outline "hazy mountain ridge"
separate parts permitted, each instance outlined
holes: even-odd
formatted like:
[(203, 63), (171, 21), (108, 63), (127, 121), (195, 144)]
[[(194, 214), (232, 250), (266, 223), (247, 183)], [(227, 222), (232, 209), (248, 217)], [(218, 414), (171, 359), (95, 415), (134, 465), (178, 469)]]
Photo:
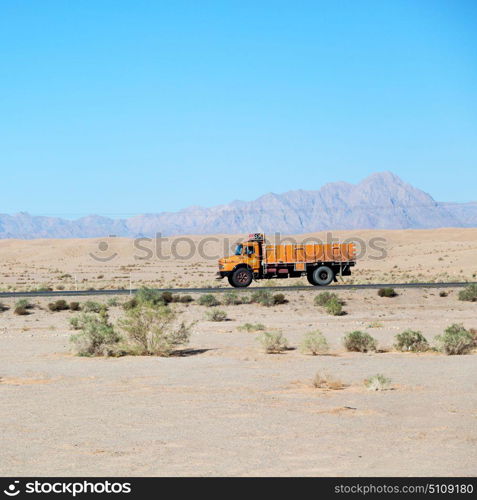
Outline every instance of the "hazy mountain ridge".
[(477, 227), (477, 203), (457, 203), (437, 202), (428, 194), (406, 183), (390, 172), (374, 173), (356, 185), (340, 182), (326, 184), (319, 191), (296, 190), (280, 194), (268, 193), (251, 202), (236, 200), (228, 204), (209, 208), (193, 206), (176, 212), (165, 212), (157, 214), (146, 214), (124, 219), (114, 219), (93, 215), (74, 220), (52, 217), (34, 216), (24, 213), (13, 215), (0, 215), (0, 238), (32, 239), (37, 238), (78, 238), (107, 236), (112, 234), (125, 237), (154, 236), (157, 232), (164, 235), (193, 234), (236, 233), (256, 231), (292, 233), (301, 233), (332, 229), (420, 229), (444, 227)]

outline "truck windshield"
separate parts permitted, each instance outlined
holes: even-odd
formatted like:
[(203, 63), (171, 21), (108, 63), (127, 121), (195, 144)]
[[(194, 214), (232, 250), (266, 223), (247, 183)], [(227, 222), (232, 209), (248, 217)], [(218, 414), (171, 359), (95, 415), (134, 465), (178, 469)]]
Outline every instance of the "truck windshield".
[(243, 246), (242, 244), (238, 244), (236, 247), (235, 251), (235, 255), (241, 255), (242, 253)]

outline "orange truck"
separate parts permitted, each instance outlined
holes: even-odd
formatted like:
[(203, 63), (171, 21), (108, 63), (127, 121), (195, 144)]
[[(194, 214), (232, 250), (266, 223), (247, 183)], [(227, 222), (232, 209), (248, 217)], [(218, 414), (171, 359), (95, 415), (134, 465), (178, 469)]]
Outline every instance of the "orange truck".
[(234, 255), (219, 259), (218, 280), (226, 277), (232, 287), (246, 287), (250, 285), (252, 280), (300, 277), (306, 275), (309, 283), (315, 286), (325, 286), (336, 280), (337, 276), (351, 276), (351, 268), (356, 264), (356, 251), (354, 243), (308, 244), (288, 244), (274, 245), (266, 244), (264, 235), (260, 233), (249, 234), (249, 239), (237, 245)]

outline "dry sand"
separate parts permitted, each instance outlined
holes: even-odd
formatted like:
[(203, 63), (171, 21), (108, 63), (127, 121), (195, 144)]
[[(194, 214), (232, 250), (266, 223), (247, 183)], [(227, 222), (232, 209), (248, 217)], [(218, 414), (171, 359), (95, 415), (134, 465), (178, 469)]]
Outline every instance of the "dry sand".
[[(0, 314), (0, 366), (1, 434), (0, 469), (3, 475), (293, 475), (399, 475), (408, 476), (475, 475), (477, 459), (477, 355), (447, 356), (436, 353), (396, 353), (392, 348), (395, 334), (409, 327), (421, 330), (430, 341), (452, 322), (462, 323), (468, 328), (477, 328), (477, 304), (457, 301), (458, 290), (448, 290), (449, 297), (439, 297), (440, 289), (406, 289), (393, 299), (379, 298), (374, 290), (341, 291), (347, 315), (333, 318), (312, 303), (317, 291), (287, 291), (288, 304), (267, 308), (256, 305), (223, 306), (231, 321), (216, 323), (204, 320), (206, 308), (196, 305), (175, 305), (185, 318), (197, 320), (188, 355), (180, 357), (81, 358), (70, 354), (70, 312), (49, 313), (46, 298), (33, 301), (38, 305), (29, 316), (15, 316), (12, 299), (2, 300), (12, 308)], [(84, 273), (92, 287), (99, 282), (117, 283), (124, 278), (114, 278), (121, 266), (132, 266), (144, 282), (183, 285), (211, 283), (216, 263), (198, 261), (139, 264), (126, 252), (130, 241), (113, 239), (124, 252), (114, 265), (93, 263), (84, 255), (91, 241), (0, 241), (3, 286), (31, 287), (33, 282), (62, 274)], [(391, 244), (387, 261), (363, 261), (360, 270), (368, 269), (374, 277), (403, 277), (406, 273), (435, 278), (439, 272), (470, 278), (477, 269), (477, 230), (442, 230), (434, 231), (385, 232)], [(327, 336), (331, 349), (329, 356), (310, 356), (295, 348), (277, 356), (263, 353), (254, 333), (238, 331), (244, 322), (261, 322), (271, 331), (282, 331), (292, 347), (298, 347), (305, 333), (318, 328)], [(383, 352), (365, 354), (345, 352), (340, 341), (345, 333), (360, 328), (376, 337)], [(346, 385), (343, 390), (313, 389), (311, 382), (317, 371), (326, 371)], [(363, 379), (380, 372), (392, 379), (392, 390), (372, 392), (365, 389)], [(113, 323), (123, 314), (121, 307), (109, 308)]]

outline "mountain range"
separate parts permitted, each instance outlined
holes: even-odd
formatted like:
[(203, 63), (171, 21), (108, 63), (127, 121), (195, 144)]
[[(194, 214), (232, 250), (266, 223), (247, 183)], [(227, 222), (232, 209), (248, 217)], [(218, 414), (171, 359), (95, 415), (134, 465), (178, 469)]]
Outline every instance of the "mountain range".
[(343, 182), (328, 183), (318, 190), (294, 190), (282, 194), (268, 193), (253, 201), (234, 201), (228, 204), (208, 208), (195, 206), (175, 212), (165, 212), (154, 214), (145, 214), (123, 219), (115, 219), (94, 215), (71, 220), (54, 217), (34, 216), (24, 212), (13, 215), (0, 214), (0, 238), (32, 239), (37, 238), (76, 238), (99, 237), (111, 235), (130, 237), (153, 236), (157, 233), (164, 235), (236, 233), (245, 233), (259, 231), (268, 233), (279, 232), (287, 234), (307, 233), (324, 230), (351, 229), (420, 229), (446, 227), (477, 227), (477, 202), (461, 203), (437, 202), (428, 194), (407, 183), (391, 172), (380, 172), (371, 175), (358, 184)]

